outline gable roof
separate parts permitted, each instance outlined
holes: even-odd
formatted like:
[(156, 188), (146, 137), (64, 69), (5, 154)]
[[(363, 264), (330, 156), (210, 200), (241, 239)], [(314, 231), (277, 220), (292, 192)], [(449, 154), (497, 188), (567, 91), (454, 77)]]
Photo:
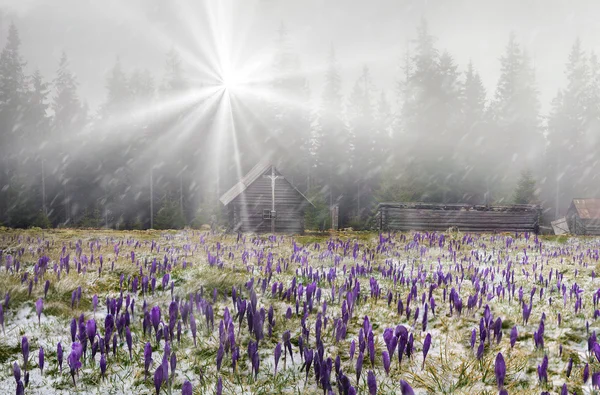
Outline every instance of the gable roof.
[(577, 198), (573, 200), (571, 206), (575, 208), (578, 216), (582, 219), (600, 219), (600, 199), (590, 198), (581, 199)]
[[(273, 165), (270, 160), (261, 160), (258, 164), (253, 167), (242, 179), (220, 197), (221, 203), (226, 206), (242, 193), (263, 174)], [(288, 181), (289, 185), (309, 203), (314, 207), (313, 203), (293, 185)]]

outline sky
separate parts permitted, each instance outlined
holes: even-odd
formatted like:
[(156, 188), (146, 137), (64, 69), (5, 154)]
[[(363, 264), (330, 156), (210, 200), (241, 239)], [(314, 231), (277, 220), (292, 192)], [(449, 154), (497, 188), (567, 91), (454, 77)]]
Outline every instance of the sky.
[[(186, 70), (191, 74), (208, 48), (237, 47), (240, 67), (257, 60), (267, 65), (279, 26), (283, 23), (289, 34), (291, 47), (299, 55), (303, 68), (309, 72), (312, 94), (319, 97), (329, 49), (333, 46), (342, 71), (343, 93), (348, 95), (364, 64), (370, 67), (376, 88), (393, 96), (400, 76), (402, 59), (413, 38), (420, 19), (426, 17), (439, 49), (450, 51), (462, 72), (470, 60), (481, 74), (491, 99), (500, 71), (499, 59), (512, 30), (534, 60), (543, 113), (548, 111), (550, 101), (565, 83), (564, 67), (570, 47), (578, 36), (582, 39), (584, 49), (600, 52), (600, 25), (594, 19), (600, 12), (600, 2), (591, 0), (562, 1), (558, 0), (421, 0), (205, 0), (210, 7), (197, 6), (202, 1), (188, 0), (0, 0), (0, 8), (3, 12), (0, 40), (4, 41), (10, 20), (14, 21), (21, 34), (23, 54), (30, 72), (37, 67), (48, 80), (53, 79), (61, 52), (66, 51), (80, 83), (80, 92), (94, 110), (105, 97), (105, 78), (118, 55), (126, 71), (136, 67), (148, 68), (160, 81), (164, 67), (165, 54), (173, 47), (185, 52)], [(214, 12), (224, 4), (214, 30), (227, 36), (226, 40), (206, 34), (207, 11)]]

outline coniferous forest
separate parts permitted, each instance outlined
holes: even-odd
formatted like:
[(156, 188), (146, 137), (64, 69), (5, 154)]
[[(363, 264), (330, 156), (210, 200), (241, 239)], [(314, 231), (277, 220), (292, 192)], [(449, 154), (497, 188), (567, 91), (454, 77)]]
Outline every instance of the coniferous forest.
[[(597, 150), (600, 146), (600, 62), (597, 55), (577, 38), (563, 64), (566, 81), (553, 98), (547, 114), (541, 113), (535, 66), (527, 49), (514, 33), (507, 31), (504, 49), (498, 56), (499, 77), (494, 87), (484, 86), (476, 63), (458, 64), (453, 55), (438, 45), (425, 18), (421, 20), (404, 50), (394, 54), (399, 62), (396, 82), (377, 87), (367, 64), (349, 81), (342, 80), (335, 42), (322, 56), (327, 68), (319, 71), (322, 84), (310, 85), (306, 63), (289, 41), (285, 23), (273, 31), (271, 64), (272, 78), (262, 84), (273, 94), (231, 101), (233, 131), (219, 132), (222, 109), (212, 101), (192, 95), (207, 84), (194, 76), (188, 61), (174, 48), (164, 54), (164, 70), (160, 75), (122, 63), (117, 53), (107, 64), (104, 98), (100, 106), (90, 108), (80, 93), (77, 73), (65, 51), (59, 58), (54, 75), (44, 75), (24, 55), (18, 26), (10, 24), (0, 58), (0, 222), (11, 227), (104, 227), (120, 229), (179, 228), (223, 220), (223, 210), (217, 198), (262, 158), (271, 158), (298, 189), (317, 206), (307, 215), (309, 229), (329, 228), (329, 206), (340, 205), (340, 227), (368, 228), (378, 201), (411, 201), (484, 204), (501, 203), (542, 203), (546, 219), (564, 214), (572, 197), (596, 197), (599, 191)], [(218, 147), (219, 157), (210, 154)]]

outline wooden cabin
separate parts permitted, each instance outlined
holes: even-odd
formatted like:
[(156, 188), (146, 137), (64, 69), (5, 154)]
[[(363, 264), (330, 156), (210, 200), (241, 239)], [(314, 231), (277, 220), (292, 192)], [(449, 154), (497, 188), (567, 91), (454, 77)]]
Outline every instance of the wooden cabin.
[(269, 232), (295, 234), (300, 234), (304, 232), (304, 218), (305, 210), (313, 204), (280, 173), (270, 161), (261, 161), (235, 185), (220, 197), (221, 203), (226, 207), (231, 231), (236, 232), (251, 232), (264, 233)]
[(539, 232), (539, 220), (542, 209), (537, 205), (506, 205), (502, 206), (455, 204), (409, 203), (380, 203), (377, 210), (377, 221), (379, 229), (383, 231), (446, 231), (450, 228), (456, 228), (461, 231), (477, 233), (490, 232)]
[(569, 232), (578, 235), (600, 235), (600, 199), (588, 198), (583, 199), (577, 198), (572, 200), (571, 204), (567, 212), (566, 219)]

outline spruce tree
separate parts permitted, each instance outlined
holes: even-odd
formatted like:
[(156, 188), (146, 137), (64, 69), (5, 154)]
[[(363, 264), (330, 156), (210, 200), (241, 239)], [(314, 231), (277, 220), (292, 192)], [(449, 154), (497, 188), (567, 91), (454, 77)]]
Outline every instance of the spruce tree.
[(500, 59), (501, 71), (494, 98), (490, 108), (495, 129), (495, 138), (492, 143), (499, 155), (495, 159), (498, 164), (503, 164), (495, 170), (509, 177), (514, 176), (521, 163), (533, 163), (539, 159), (541, 153), (544, 149), (543, 137), (540, 130), (539, 104), (534, 71), (528, 56), (521, 48), (516, 39), (515, 33), (511, 33), (504, 54)]
[(517, 186), (514, 192), (513, 199), (513, 203), (518, 204), (532, 204), (537, 202), (537, 197), (536, 184), (532, 174), (528, 169), (524, 169), (521, 173)]
[(18, 31), (15, 25), (11, 22), (6, 44), (0, 55), (0, 186), (0, 222), (10, 225), (10, 212), (16, 210), (20, 198), (18, 194), (10, 191), (23, 191), (23, 185), (27, 183), (22, 174), (18, 174), (18, 168), (25, 157), (18, 155), (19, 150), (26, 146), (27, 142), (23, 128), (23, 120), (25, 115), (27, 98), (27, 82), (24, 70), (25, 64), (20, 52), (21, 43)]
[[(344, 120), (342, 110), (341, 79), (333, 45), (329, 54), (328, 65), (325, 76), (325, 81), (318, 118), (317, 135), (318, 142), (316, 149), (319, 177), (326, 188), (329, 207), (336, 203), (341, 203), (342, 190), (348, 173), (346, 157), (348, 153), (349, 141), (348, 134)], [(343, 215), (348, 216), (347, 212), (340, 210), (340, 223), (344, 222)]]

